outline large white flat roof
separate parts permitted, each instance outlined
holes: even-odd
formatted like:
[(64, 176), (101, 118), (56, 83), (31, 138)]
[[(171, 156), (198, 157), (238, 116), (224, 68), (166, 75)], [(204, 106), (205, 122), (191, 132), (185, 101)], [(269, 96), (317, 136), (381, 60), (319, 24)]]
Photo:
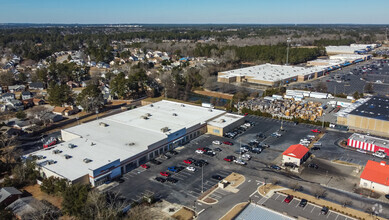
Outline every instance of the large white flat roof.
[(220, 72), (225, 75), (218, 76), (224, 78), (228, 78), (234, 76), (245, 76), (253, 78), (253, 79), (265, 81), (274, 82), (298, 76), (299, 75), (307, 75), (322, 71), (325, 69), (322, 67), (306, 67), (290, 66), (282, 65), (268, 64), (264, 64), (260, 65), (233, 70)]
[[(119, 159), (123, 161), (139, 154), (147, 150), (149, 146), (154, 144), (167, 138), (167, 135), (185, 128), (190, 128), (196, 125), (204, 123), (225, 113), (225, 111), (214, 109), (211, 110), (207, 108), (164, 100), (159, 102), (151, 104), (104, 118), (69, 128), (63, 130), (63, 133), (69, 133), (81, 136), (57, 145), (55, 148), (64, 151), (60, 154), (53, 154), (51, 150), (45, 150), (43, 149), (33, 153), (33, 155), (43, 155), (47, 157), (40, 161), (53, 160), (58, 162), (50, 165), (44, 165), (48, 169), (70, 180), (74, 180), (87, 174), (89, 170), (94, 170), (107, 164), (111, 161)], [(83, 163), (83, 158), (88, 158), (94, 161), (88, 163)], [(68, 148), (69, 143), (77, 145), (77, 147), (72, 149)], [(166, 127), (170, 130), (165, 133), (160, 129)], [(70, 159), (65, 159), (64, 154), (72, 156)], [(101, 122), (108, 126), (100, 126)], [(144, 115), (148, 119), (143, 119)]]
[(326, 46), (325, 48), (328, 54), (329, 53), (344, 53), (342, 52), (350, 53), (354, 53), (354, 51), (358, 50), (362, 50), (366, 49), (366, 46), (362, 46), (358, 45), (356, 46)]
[(208, 125), (222, 128), (226, 127), (239, 120), (244, 117), (244, 116), (228, 113), (225, 114), (216, 118), (211, 121), (208, 122)]

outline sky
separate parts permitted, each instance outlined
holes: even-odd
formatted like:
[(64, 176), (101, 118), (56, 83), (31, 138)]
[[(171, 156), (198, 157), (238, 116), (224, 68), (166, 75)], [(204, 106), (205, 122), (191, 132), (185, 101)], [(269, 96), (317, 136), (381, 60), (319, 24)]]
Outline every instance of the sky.
[(0, 0), (0, 23), (24, 23), (101, 24), (149, 24), (246, 24), (389, 24), (389, 0), (268, 0)]

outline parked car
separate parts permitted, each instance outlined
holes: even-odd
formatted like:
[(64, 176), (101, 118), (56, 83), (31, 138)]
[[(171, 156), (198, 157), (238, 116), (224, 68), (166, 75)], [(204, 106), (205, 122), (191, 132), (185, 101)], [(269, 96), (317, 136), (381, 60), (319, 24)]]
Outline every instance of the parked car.
[(160, 161), (153, 159), (151, 160), (150, 161), (150, 162), (156, 165), (160, 165), (162, 163)]
[(155, 180), (159, 182), (163, 183), (167, 180), (161, 177), (156, 177)]
[(192, 161), (188, 160), (187, 160), (182, 161), (186, 164), (192, 164)]
[(297, 167), (297, 165), (291, 162), (287, 162), (284, 164), (286, 167), (290, 167), (293, 168)]
[(316, 133), (321, 133), (321, 131), (317, 129), (311, 129), (311, 132)]
[(174, 178), (170, 177), (169, 176), (166, 180), (167, 182), (174, 183), (178, 182), (178, 180)]
[(171, 167), (168, 167), (168, 170), (172, 172), (175, 172), (176, 173), (180, 171), (174, 166)]
[(321, 210), (321, 214), (326, 215), (327, 214), (329, 210), (328, 207), (324, 206), (323, 206)]
[(317, 146), (315, 146), (310, 149), (312, 150), (320, 150), (321, 148)]
[(186, 167), (187, 170), (193, 172), (197, 171), (196, 170), (196, 168), (191, 166)]
[(223, 151), (222, 150), (221, 148), (215, 148), (214, 151), (219, 152)]
[(213, 175), (212, 178), (217, 180), (221, 180), (224, 178), (222, 176), (218, 175)]
[(309, 163), (311, 164), (308, 164), (308, 167), (312, 168), (317, 169), (319, 168), (317, 164), (313, 163)]
[(217, 145), (221, 145), (222, 143), (220, 141), (216, 140), (215, 139), (212, 143), (212, 144)]
[(160, 175), (168, 177), (170, 176), (170, 173), (166, 172), (160, 172)]
[(170, 159), (171, 157), (165, 154), (161, 154), (160, 157), (164, 159)]
[(290, 203), (293, 199), (294, 197), (292, 195), (288, 195), (284, 200), (285, 203)]
[(206, 161), (201, 159), (196, 162), (198, 162), (204, 164), (202, 165), (206, 165), (210, 164)]
[(202, 154), (206, 151), (200, 150), (199, 149), (194, 152), (198, 154)]
[(168, 152), (173, 155), (177, 155), (179, 153), (176, 151), (172, 150)]
[(282, 170), (280, 169), (282, 168), (276, 165), (271, 165), (270, 168), (278, 170)]
[(382, 159), (384, 159), (386, 157), (386, 153), (382, 151), (377, 151), (371, 155), (374, 155), (372, 156), (378, 157)]
[(208, 151), (204, 153), (205, 155), (213, 157), (213, 155), (214, 157), (216, 153), (213, 151)]
[(250, 155), (246, 153), (247, 154), (244, 154), (240, 157), (244, 160), (250, 160), (251, 158), (251, 156)]
[(148, 169), (150, 168), (151, 167), (145, 164), (142, 164), (141, 167), (147, 169)]
[(228, 155), (225, 159), (224, 157), (224, 160), (230, 162), (236, 159), (236, 157), (231, 155), (229, 157)]
[(234, 160), (235, 163), (240, 165), (244, 165), (248, 164), (244, 161), (240, 159), (238, 159)]
[(228, 145), (232, 145), (234, 144), (228, 141), (224, 141), (223, 144)]
[(305, 207), (306, 206), (308, 201), (306, 199), (302, 199), (299, 204), (300, 207)]

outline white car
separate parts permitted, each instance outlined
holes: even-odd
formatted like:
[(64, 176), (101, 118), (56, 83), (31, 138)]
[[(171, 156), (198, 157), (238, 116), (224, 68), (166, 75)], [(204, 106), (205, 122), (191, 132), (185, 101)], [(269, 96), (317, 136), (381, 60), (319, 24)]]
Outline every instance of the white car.
[(246, 165), (246, 162), (240, 159), (236, 159), (238, 160), (234, 160), (235, 163), (241, 165)]
[(252, 157), (248, 154), (244, 154), (241, 156), (243, 160), (250, 160), (251, 158)]
[(383, 159), (387, 156), (386, 155), (385, 153), (381, 151), (378, 151), (372, 154), (372, 155), (376, 157), (378, 157), (382, 159)]
[(215, 139), (212, 143), (212, 144), (217, 145), (221, 145), (222, 143), (220, 141), (216, 140)]
[(205, 152), (201, 150), (196, 150), (195, 153), (199, 154), (203, 154)]
[(197, 171), (196, 170), (196, 168), (191, 166), (186, 167), (187, 170), (193, 172)]

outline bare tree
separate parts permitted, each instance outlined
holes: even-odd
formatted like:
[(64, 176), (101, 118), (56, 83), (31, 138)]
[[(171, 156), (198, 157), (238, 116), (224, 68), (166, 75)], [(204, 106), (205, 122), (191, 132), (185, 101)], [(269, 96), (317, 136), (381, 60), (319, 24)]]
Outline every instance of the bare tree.
[(126, 220), (140, 220), (159, 219), (164, 219), (164, 216), (158, 212), (152, 209), (148, 206), (144, 205), (140, 205), (133, 207), (128, 214), (128, 218), (127, 216)]
[(315, 197), (319, 199), (320, 198), (324, 198), (326, 195), (326, 190), (322, 188), (318, 187), (319, 188), (314, 189), (313, 193)]
[(25, 217), (24, 215), (24, 219), (37, 220), (54, 219), (58, 219), (58, 218), (61, 214), (60, 210), (56, 207), (52, 205), (52, 204), (45, 200), (39, 201), (37, 200), (30, 205), (35, 208), (35, 211), (28, 213)]
[(342, 206), (344, 207), (352, 205), (352, 201), (347, 199), (342, 202)]
[(115, 219), (126, 206), (127, 205), (122, 198), (119, 193), (113, 192), (102, 193), (102, 194), (95, 190), (91, 190), (93, 191), (89, 192), (88, 199), (86, 203), (85, 210), (88, 216), (92, 217), (94, 219), (99, 219), (103, 220), (108, 219)]
[(50, 110), (44, 106), (36, 106), (28, 110), (28, 114), (33, 117), (36, 118), (40, 119), (43, 115), (49, 112), (50, 112)]

